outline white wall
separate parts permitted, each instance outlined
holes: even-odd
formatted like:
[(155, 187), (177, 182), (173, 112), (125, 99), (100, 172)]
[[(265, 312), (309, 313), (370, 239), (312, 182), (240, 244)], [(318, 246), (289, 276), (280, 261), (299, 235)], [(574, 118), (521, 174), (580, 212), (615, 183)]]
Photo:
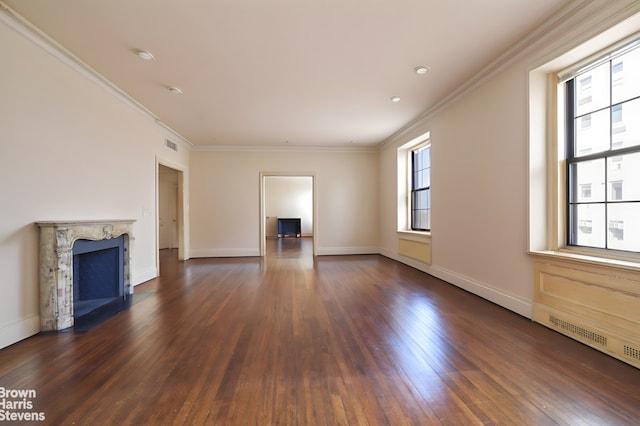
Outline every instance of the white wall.
[(301, 231), (303, 236), (313, 236), (313, 184), (312, 177), (308, 176), (265, 176), (265, 214), (267, 218), (271, 217), (278, 218), (301, 218)]
[(43, 220), (103, 219), (135, 219), (132, 247), (132, 280), (135, 285), (156, 276), (156, 157), (163, 158), (188, 169), (188, 157), (182, 144), (180, 154), (163, 147), (166, 131), (147, 116), (115, 96), (77, 67), (63, 63), (57, 53), (45, 51), (0, 20), (0, 55), (2, 66), (0, 85), (0, 197), (2, 201), (0, 227), (0, 348), (39, 332), (38, 277), (38, 228), (33, 222)]
[(191, 257), (223, 256), (258, 256), (260, 251), (260, 173), (314, 175), (316, 182), (317, 233), (314, 237), (317, 245), (317, 254), (340, 254), (377, 252), (378, 235), (377, 160), (377, 152), (308, 152), (291, 151), (287, 152), (207, 151), (193, 151), (190, 159), (191, 195), (191, 249)]

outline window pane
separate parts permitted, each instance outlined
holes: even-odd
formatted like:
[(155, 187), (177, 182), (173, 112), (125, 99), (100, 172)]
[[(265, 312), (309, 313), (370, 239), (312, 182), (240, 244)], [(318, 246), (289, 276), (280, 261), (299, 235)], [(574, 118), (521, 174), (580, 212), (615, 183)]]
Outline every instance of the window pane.
[(430, 186), (430, 169), (424, 169), (426, 170), (419, 171), (417, 175), (417, 178), (416, 185), (415, 189), (425, 188)]
[(413, 210), (424, 209), (430, 209), (430, 190), (421, 190), (413, 192), (412, 208)]
[(424, 166), (426, 167), (430, 167), (431, 160), (430, 157), (430, 147), (428, 147), (423, 150), (422, 149), (422, 154), (424, 161)]
[(430, 229), (430, 190), (421, 190), (412, 192), (412, 229), (419, 229), (426, 230)]
[(608, 223), (607, 227), (608, 237), (608, 248), (629, 251), (640, 251), (640, 203), (613, 203), (608, 205)]
[(430, 229), (430, 223), (429, 225), (430, 217), (430, 210), (417, 210), (412, 212), (413, 229), (428, 230)]
[(610, 124), (611, 114), (609, 108), (601, 111), (576, 118), (575, 121), (576, 136), (575, 149), (575, 156), (577, 157), (604, 151), (610, 149)]
[(609, 106), (610, 98), (610, 83), (609, 79), (610, 71), (610, 63), (607, 62), (594, 69), (575, 77), (576, 84), (575, 91), (576, 95), (575, 104), (576, 117)]
[(640, 49), (636, 49), (614, 60), (612, 64), (612, 102), (617, 103), (640, 96)]
[(608, 188), (607, 201), (636, 201), (640, 200), (640, 152), (639, 152), (624, 155), (609, 157), (607, 161), (607, 176)]
[(413, 183), (412, 191), (413, 190), (430, 186), (430, 147), (412, 151)]
[(570, 244), (575, 245), (605, 248), (605, 204), (581, 204), (571, 206), (571, 222), (573, 226)]
[(625, 147), (636, 146), (640, 145), (640, 98), (617, 105), (612, 108), (612, 144), (614, 149)]
[(605, 190), (604, 186), (605, 178), (605, 164), (604, 159), (597, 159), (573, 164), (572, 163), (570, 171), (571, 175), (576, 182), (572, 181), (570, 199), (571, 202), (600, 202), (605, 200)]

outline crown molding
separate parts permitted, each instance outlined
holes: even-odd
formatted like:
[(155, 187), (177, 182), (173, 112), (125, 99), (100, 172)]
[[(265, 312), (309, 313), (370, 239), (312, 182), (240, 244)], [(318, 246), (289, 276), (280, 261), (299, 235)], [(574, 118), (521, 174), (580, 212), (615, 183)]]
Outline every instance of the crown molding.
[(179, 133), (164, 123), (152, 112), (128, 94), (75, 55), (8, 6), (0, 0), (0, 21), (32, 43), (63, 63), (116, 98), (141, 114), (161, 127), (173, 137), (189, 147), (194, 145)]
[(296, 146), (230, 146), (208, 145), (194, 145), (190, 150), (197, 152), (303, 152), (318, 153), (337, 152), (346, 153), (350, 152), (357, 153), (374, 153), (378, 152), (378, 148), (375, 146), (359, 147), (344, 147)]

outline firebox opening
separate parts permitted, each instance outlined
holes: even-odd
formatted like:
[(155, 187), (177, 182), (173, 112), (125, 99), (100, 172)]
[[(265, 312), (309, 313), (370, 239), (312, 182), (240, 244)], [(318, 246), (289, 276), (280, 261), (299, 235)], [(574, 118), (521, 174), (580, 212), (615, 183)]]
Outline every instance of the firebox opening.
[(119, 237), (103, 240), (77, 240), (73, 246), (73, 298), (74, 320), (76, 324), (89, 315), (95, 315), (96, 311), (106, 308), (115, 304), (119, 306), (126, 302), (127, 296), (124, 287), (124, 275), (125, 235)]

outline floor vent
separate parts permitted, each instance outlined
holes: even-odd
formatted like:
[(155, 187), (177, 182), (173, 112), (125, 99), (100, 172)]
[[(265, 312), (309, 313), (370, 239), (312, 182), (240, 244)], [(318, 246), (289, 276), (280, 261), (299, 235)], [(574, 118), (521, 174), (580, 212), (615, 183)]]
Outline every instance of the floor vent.
[(569, 322), (560, 319), (550, 314), (549, 319), (550, 323), (561, 329), (566, 331), (576, 336), (581, 337), (599, 345), (606, 347), (607, 345), (607, 337), (601, 335), (597, 333), (584, 328)]
[(624, 353), (627, 357), (632, 358), (638, 360), (640, 360), (640, 349), (631, 347), (627, 345), (624, 345)]
[(166, 146), (171, 149), (177, 152), (178, 148), (177, 144), (176, 143), (171, 141), (167, 139), (166, 140)]

